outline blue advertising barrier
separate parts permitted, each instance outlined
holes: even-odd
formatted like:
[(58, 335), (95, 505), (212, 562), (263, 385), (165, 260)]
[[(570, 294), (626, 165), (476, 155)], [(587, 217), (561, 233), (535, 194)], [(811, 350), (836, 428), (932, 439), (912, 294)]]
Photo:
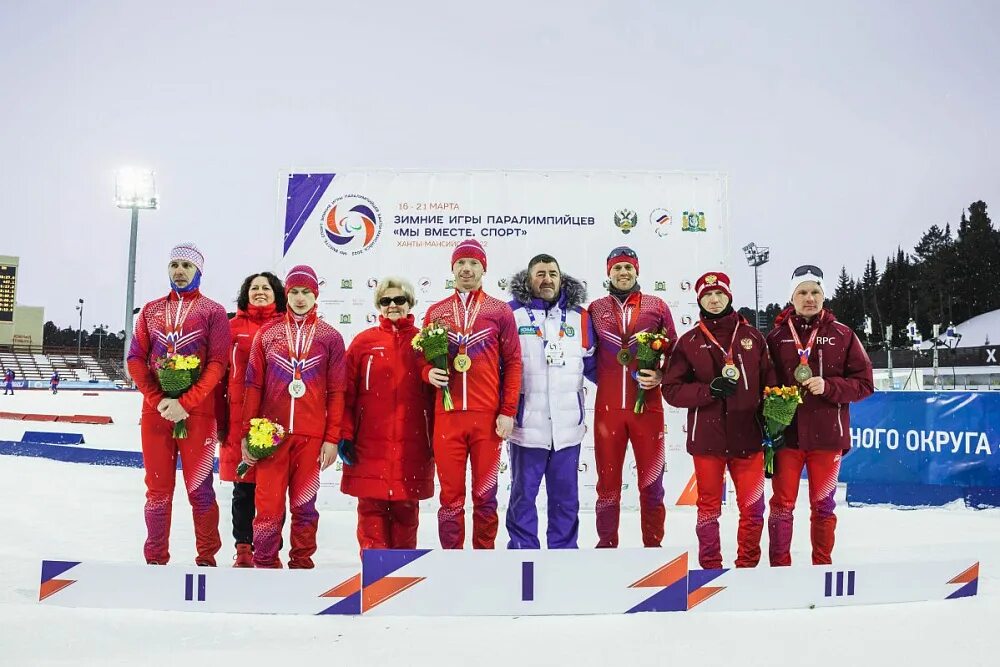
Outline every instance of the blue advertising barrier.
[(905, 506), (938, 505), (961, 499), (970, 507), (1000, 506), (1000, 394), (985, 392), (880, 392), (851, 407), (852, 450), (842, 461), (840, 481), (847, 484), (848, 503), (888, 503)]
[[(57, 444), (26, 441), (18, 442), (0, 440), (0, 455), (40, 458), (63, 462), (107, 466), (134, 468), (143, 468), (142, 452), (98, 449)], [(213, 472), (218, 473), (219, 461), (216, 457), (213, 462)], [(178, 456), (176, 468), (181, 470), (181, 462)]]

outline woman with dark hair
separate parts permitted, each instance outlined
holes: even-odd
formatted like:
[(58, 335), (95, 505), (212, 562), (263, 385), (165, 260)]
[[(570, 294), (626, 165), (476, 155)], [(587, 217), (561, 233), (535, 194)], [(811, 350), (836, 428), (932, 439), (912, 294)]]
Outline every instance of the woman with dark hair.
[(227, 412), (218, 419), (220, 445), (219, 468), (221, 481), (234, 482), (232, 505), (233, 534), (236, 544), (235, 567), (253, 567), (252, 524), (255, 514), (255, 470), (253, 466), (241, 479), (236, 476), (236, 469), (241, 460), (240, 423), (247, 363), (255, 334), (265, 324), (274, 319), (283, 317), (286, 310), (286, 295), (281, 280), (269, 271), (249, 275), (243, 282), (237, 300), (238, 313), (229, 321), (232, 337), (228, 382), (220, 383), (225, 394), (220, 404)]

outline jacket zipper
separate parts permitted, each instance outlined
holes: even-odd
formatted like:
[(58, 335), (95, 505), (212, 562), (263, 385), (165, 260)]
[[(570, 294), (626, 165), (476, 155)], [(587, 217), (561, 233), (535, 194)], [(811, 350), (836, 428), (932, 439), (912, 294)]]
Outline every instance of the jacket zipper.
[(736, 356), (739, 358), (742, 375), (745, 388), (747, 391), (749, 390), (747, 374), (745, 368), (744, 362), (740, 353)]
[(842, 425), (841, 416), (841, 404), (838, 404), (838, 408), (837, 417), (839, 433), (840, 437), (843, 437), (844, 434)]
[(370, 390), (370, 371), (372, 366), (374, 355), (369, 356), (366, 368), (365, 379), (365, 389), (366, 391)]
[(691, 438), (692, 442), (695, 440), (698, 421), (698, 417), (700, 408), (696, 408), (695, 411), (692, 430), (691, 434)]
[[(627, 349), (629, 346), (629, 341), (625, 339), (627, 332), (627, 324), (628, 314), (625, 304), (618, 304), (616, 299), (615, 304), (622, 310), (622, 332), (621, 349)], [(622, 400), (621, 409), (626, 409), (626, 391), (628, 375), (628, 365), (622, 365)]]
[(819, 377), (823, 377), (823, 350), (821, 347), (819, 350)]

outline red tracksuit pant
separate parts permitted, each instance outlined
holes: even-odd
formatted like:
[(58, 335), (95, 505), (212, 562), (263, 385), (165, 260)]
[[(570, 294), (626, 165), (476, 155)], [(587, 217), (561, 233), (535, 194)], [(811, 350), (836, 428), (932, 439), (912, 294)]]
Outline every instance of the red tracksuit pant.
[(403, 500), (395, 501), (367, 498), (358, 498), (358, 517), (357, 536), (361, 549), (416, 549), (419, 515), (419, 505), (417, 500)]
[(166, 564), (169, 560), (169, 541), (172, 505), (176, 476), (177, 456), (181, 458), (182, 474), (193, 515), (197, 555), (195, 560), (198, 565), (215, 565), (215, 556), (221, 547), (219, 528), (219, 511), (213, 487), (213, 466), (216, 442), (216, 421), (214, 415), (193, 414), (186, 419), (189, 437), (175, 440), (172, 435), (174, 424), (164, 419), (153, 409), (147, 408), (142, 411), (141, 430), (142, 452), (145, 472), (146, 500), (144, 512), (147, 531), (144, 553), (147, 564)]
[(454, 411), (435, 414), (433, 445), (435, 461), (441, 490), (438, 516), (439, 538), (443, 549), (460, 549), (464, 547), (465, 535), (465, 509), (467, 460), (471, 459), (472, 475), (473, 533), (473, 549), (493, 549), (498, 528), (497, 502), (496, 498), (498, 481), (501, 440), (496, 434), (496, 417), (490, 413), (466, 411)]
[(841, 451), (786, 449), (779, 450), (776, 454), (768, 523), (769, 533), (769, 556), (771, 566), (791, 566), (790, 546), (792, 537), (793, 511), (796, 503), (802, 469), (806, 467), (810, 500), (812, 557), (813, 564), (831, 564), (837, 519), (834, 513), (835, 505), (834, 499), (841, 461)]
[(253, 523), (254, 567), (281, 568), (279, 556), (286, 495), (289, 499), (291, 518), (289, 568), (313, 568), (312, 556), (316, 550), (316, 535), (319, 516), (315, 506), (319, 487), (319, 466), (318, 459), (322, 443), (320, 438), (290, 434), (273, 455), (256, 463), (256, 498), (257, 513)]
[(641, 529), (644, 547), (659, 547), (664, 536), (665, 514), (663, 478), (664, 468), (664, 417), (662, 412), (645, 412), (637, 415), (630, 409), (602, 409), (598, 407), (595, 418), (595, 456), (598, 476), (597, 485), (596, 524), (598, 535), (598, 548), (617, 548), (619, 541), (618, 535), (623, 468), (627, 443), (631, 441), (637, 468)]
[(755, 567), (759, 562), (761, 555), (760, 543), (764, 522), (764, 472), (763, 451), (748, 458), (728, 458), (721, 456), (693, 455), (698, 494), (696, 532), (699, 543), (699, 564), (704, 569), (721, 569), (723, 565), (720, 541), (719, 520), (723, 496), (725, 471), (727, 466), (733, 479), (740, 516), (737, 537), (737, 550), (736, 567)]

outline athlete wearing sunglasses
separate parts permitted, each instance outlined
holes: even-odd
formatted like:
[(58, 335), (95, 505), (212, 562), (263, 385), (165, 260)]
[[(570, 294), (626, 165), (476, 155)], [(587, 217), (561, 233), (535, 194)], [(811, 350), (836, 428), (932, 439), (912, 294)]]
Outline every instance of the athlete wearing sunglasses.
[(790, 287), (790, 304), (777, 317), (767, 340), (779, 385), (799, 385), (803, 400), (792, 423), (784, 432), (786, 446), (776, 452), (768, 522), (771, 566), (791, 565), (790, 547), (794, 509), (803, 467), (807, 471), (811, 517), (812, 564), (831, 564), (836, 524), (834, 496), (842, 455), (851, 448), (849, 405), (873, 394), (872, 365), (856, 334), (824, 307), (825, 291), (823, 272), (814, 265), (801, 265), (792, 272)]

